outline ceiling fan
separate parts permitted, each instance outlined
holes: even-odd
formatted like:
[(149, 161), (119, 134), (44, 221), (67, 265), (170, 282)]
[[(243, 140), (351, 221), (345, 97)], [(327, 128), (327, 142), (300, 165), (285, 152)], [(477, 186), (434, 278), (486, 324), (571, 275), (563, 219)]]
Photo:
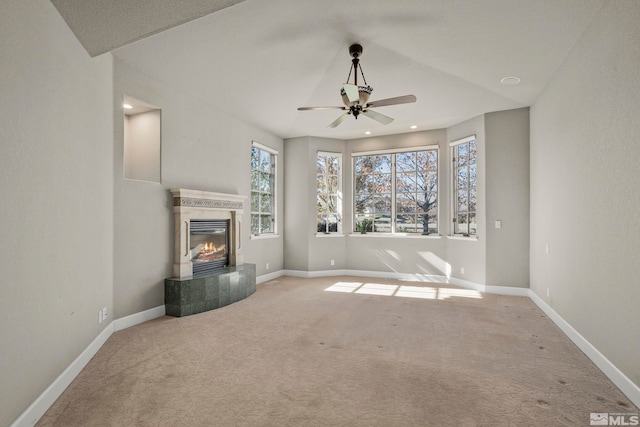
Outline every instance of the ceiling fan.
[[(347, 111), (327, 127), (334, 128), (341, 123), (351, 114), (356, 120), (360, 114), (368, 117), (384, 125), (391, 123), (395, 119), (372, 110), (371, 108), (415, 102), (417, 98), (413, 95), (406, 95), (369, 102), (369, 98), (373, 90), (367, 83), (360, 65), (359, 60), (364, 48), (359, 44), (354, 44), (349, 47), (349, 52), (352, 59), (352, 64), (350, 68), (346, 83), (342, 87), (340, 92), (344, 106), (304, 107), (298, 107), (299, 111), (311, 110), (338, 109)], [(359, 70), (365, 86), (358, 86), (358, 70)], [(352, 71), (354, 76), (353, 84), (349, 83)]]

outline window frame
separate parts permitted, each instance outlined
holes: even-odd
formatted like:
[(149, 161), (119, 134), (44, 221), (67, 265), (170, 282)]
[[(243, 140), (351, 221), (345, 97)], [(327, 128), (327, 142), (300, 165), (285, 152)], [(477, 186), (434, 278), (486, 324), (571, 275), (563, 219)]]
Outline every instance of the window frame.
[[(253, 178), (250, 176), (250, 198), (249, 202), (250, 216), (250, 235), (251, 239), (258, 238), (278, 237), (277, 220), (278, 216), (277, 207), (277, 198), (278, 154), (279, 154), (277, 150), (262, 144), (256, 141), (252, 141), (251, 150), (251, 158), (253, 155), (253, 149), (255, 149), (269, 153), (272, 157), (271, 172), (270, 171), (272, 192), (267, 194), (271, 194), (271, 205), (272, 231), (255, 233), (253, 229), (253, 217), (257, 214), (261, 218), (263, 214), (260, 204), (258, 204), (259, 210), (254, 212), (253, 208), (253, 193), (266, 194), (259, 189), (253, 189)], [(252, 164), (250, 164), (251, 175), (253, 175), (254, 169)]]
[[(316, 235), (320, 236), (331, 235), (343, 235), (343, 177), (343, 153), (339, 152), (333, 152), (318, 150), (316, 156), (316, 218)], [(336, 178), (337, 176), (336, 210), (337, 224), (336, 231), (327, 231), (325, 222), (325, 231), (318, 230), (318, 219), (321, 214), (318, 209), (318, 197), (321, 189), (318, 186), (319, 179), (318, 166), (318, 157), (337, 157), (338, 167)]]
[[(451, 206), (451, 226), (450, 235), (451, 237), (467, 239), (477, 239), (478, 233), (478, 187), (477, 183), (478, 175), (478, 144), (476, 135), (475, 134), (455, 140), (449, 143), (451, 159), (451, 184), (450, 188)], [(462, 212), (467, 215), (472, 214), (475, 216), (475, 228), (472, 233), (469, 220), (467, 223), (467, 233), (457, 231), (458, 203), (458, 172), (460, 168), (457, 158), (457, 151), (461, 145), (465, 145), (469, 146), (471, 142), (474, 142), (476, 151), (473, 165), (475, 166), (475, 184), (472, 188), (471, 183), (470, 163), (463, 165), (468, 169), (467, 180), (469, 186), (465, 188), (469, 191), (473, 189), (475, 193), (475, 210), (469, 209), (470, 199), (469, 195), (467, 198), (467, 210)]]
[[(352, 233), (359, 234), (369, 234), (379, 236), (402, 237), (440, 237), (441, 233), (440, 208), (440, 152), (440, 148), (438, 144), (401, 148), (356, 152), (351, 153), (351, 158), (352, 172), (351, 176), (352, 182)], [(435, 151), (437, 159), (436, 162), (436, 191), (431, 191), (437, 195), (435, 200), (437, 216), (436, 232), (416, 232), (398, 231), (397, 223), (398, 217), (397, 206), (398, 202), (397, 185), (398, 176), (396, 155), (404, 153), (411, 153), (424, 152), (427, 151)], [(357, 217), (356, 202), (357, 198), (356, 179), (356, 166), (355, 161), (357, 157), (370, 156), (385, 155), (391, 154), (391, 165), (390, 169), (391, 189), (390, 198), (391, 202), (390, 213), (390, 231), (386, 232), (374, 231), (357, 231)]]

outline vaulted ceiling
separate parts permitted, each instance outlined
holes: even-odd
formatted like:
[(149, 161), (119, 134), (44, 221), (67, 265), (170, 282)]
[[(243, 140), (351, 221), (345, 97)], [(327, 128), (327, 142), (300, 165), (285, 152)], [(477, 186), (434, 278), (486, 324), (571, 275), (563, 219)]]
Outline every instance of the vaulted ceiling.
[[(605, 0), (321, 0), (266, 0), (177, 2), (168, 0), (129, 0), (125, 2), (101, 2), (97, 0), (52, 0), (87, 51), (93, 55), (109, 50), (122, 61), (178, 90), (284, 138), (307, 135), (344, 139), (364, 137), (365, 130), (377, 135), (410, 132), (413, 124), (420, 130), (447, 127), (483, 113), (529, 106), (533, 103), (597, 13)], [(361, 63), (367, 81), (374, 89), (371, 100), (410, 94), (416, 95), (417, 103), (380, 107), (376, 111), (395, 118), (394, 123), (384, 126), (366, 117), (350, 118), (333, 130), (326, 127), (342, 113), (338, 110), (296, 111), (298, 106), (341, 105), (339, 89), (346, 81), (350, 66), (349, 45), (358, 42), (364, 47)], [(506, 85), (500, 82), (505, 77), (519, 77), (518, 85)], [(93, 31), (98, 25), (109, 30)]]

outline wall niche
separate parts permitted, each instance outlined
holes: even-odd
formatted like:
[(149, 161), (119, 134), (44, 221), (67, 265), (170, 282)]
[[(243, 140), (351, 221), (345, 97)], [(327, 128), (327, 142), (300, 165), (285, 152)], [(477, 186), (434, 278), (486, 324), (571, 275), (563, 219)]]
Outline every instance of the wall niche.
[(124, 120), (124, 153), (123, 162), (124, 178), (127, 179), (160, 183), (161, 179), (161, 109), (128, 96), (124, 96), (123, 102)]

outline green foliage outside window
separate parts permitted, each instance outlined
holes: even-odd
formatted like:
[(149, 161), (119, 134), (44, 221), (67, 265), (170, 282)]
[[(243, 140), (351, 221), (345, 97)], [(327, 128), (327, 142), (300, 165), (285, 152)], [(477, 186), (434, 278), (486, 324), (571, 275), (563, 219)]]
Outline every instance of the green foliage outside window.
[(275, 217), (275, 170), (276, 154), (270, 152), (254, 145), (251, 150), (251, 234), (256, 235), (274, 233)]

